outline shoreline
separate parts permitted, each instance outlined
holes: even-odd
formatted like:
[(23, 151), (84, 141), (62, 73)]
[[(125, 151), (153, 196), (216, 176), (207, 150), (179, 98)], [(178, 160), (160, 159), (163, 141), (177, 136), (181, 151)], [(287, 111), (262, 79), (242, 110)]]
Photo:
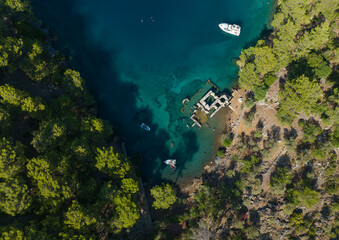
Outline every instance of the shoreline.
[[(220, 167), (226, 167), (227, 169), (228, 160), (231, 155), (233, 151), (233, 146), (236, 139), (234, 138), (231, 146), (226, 149), (226, 153), (224, 157), (219, 157), (215, 154), (208, 160), (203, 164), (203, 169), (200, 176), (192, 179), (188, 179), (182, 183), (177, 184), (181, 191), (187, 193), (191, 197), (193, 194), (201, 184), (206, 177), (213, 172), (218, 172)], [(242, 114), (241, 113), (244, 107), (243, 104), (246, 92), (240, 89), (233, 89), (232, 94), (232, 99), (229, 106), (227, 108), (226, 118), (224, 119), (225, 123), (225, 127), (223, 129), (220, 134), (217, 135), (215, 139), (216, 141), (216, 149), (220, 148), (220, 142), (219, 140), (223, 133), (227, 132), (235, 135), (234, 131), (237, 124), (239, 125), (241, 119), (239, 119)], [(233, 108), (234, 110), (230, 109)]]

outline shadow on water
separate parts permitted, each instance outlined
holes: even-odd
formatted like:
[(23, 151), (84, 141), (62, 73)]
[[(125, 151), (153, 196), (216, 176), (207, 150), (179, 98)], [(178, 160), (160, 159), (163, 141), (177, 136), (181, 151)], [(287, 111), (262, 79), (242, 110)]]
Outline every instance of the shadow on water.
[[(86, 81), (87, 86), (92, 95), (97, 99), (100, 116), (110, 121), (115, 128), (116, 132), (122, 135), (123, 139), (126, 143), (127, 152), (130, 154), (137, 153), (141, 153), (144, 158), (142, 166), (143, 176), (152, 182), (158, 182), (161, 178), (162, 172), (166, 166), (162, 161), (168, 158), (178, 158), (177, 170), (172, 173), (176, 174), (175, 183), (182, 175), (186, 161), (191, 161), (194, 155), (199, 149), (196, 133), (192, 131), (185, 132), (182, 136), (182, 141), (181, 145), (175, 153), (171, 155), (167, 146), (170, 137), (167, 131), (159, 128), (157, 124), (153, 122), (153, 112), (147, 107), (139, 108), (136, 101), (139, 97), (139, 91), (138, 86), (130, 82), (124, 82), (120, 79), (118, 69), (115, 69), (115, 61), (119, 53), (116, 49), (112, 51), (103, 48), (100, 42), (91, 42), (88, 33), (85, 18), (72, 10), (75, 8), (75, 0), (69, 0), (65, 1), (55, 0), (42, 1), (36, 0), (31, 0), (32, 4), (37, 15), (50, 28), (52, 33), (58, 35), (57, 48), (62, 50), (64, 54), (71, 56), (70, 61), (75, 68), (80, 71), (83, 77)], [(140, 126), (140, 122), (145, 122), (153, 129), (149, 132), (144, 131)], [(161, 162), (156, 160), (161, 158)]]

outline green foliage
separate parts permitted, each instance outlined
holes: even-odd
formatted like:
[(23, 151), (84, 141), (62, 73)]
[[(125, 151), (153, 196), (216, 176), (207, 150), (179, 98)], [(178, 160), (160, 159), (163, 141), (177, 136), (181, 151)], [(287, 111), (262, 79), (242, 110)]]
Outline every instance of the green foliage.
[(271, 86), (278, 78), (275, 74), (269, 73), (267, 74), (263, 77), (263, 81), (267, 86)]
[(49, 162), (41, 157), (37, 158), (34, 158), (29, 161), (27, 165), (28, 174), (27, 175), (33, 179), (33, 181), (37, 186), (41, 195), (45, 198), (54, 198), (59, 197), (60, 184), (58, 182), (54, 176), (50, 166)]
[(116, 233), (120, 232), (123, 228), (129, 228), (133, 226), (140, 217), (139, 209), (137, 207), (136, 203), (132, 201), (130, 197), (124, 196), (116, 196), (113, 201), (115, 206), (115, 216), (111, 219), (110, 223), (112, 230)]
[(334, 126), (334, 130), (332, 135), (332, 139), (331, 144), (332, 142), (333, 147), (338, 148), (339, 148), (339, 126), (338, 124)]
[(66, 128), (63, 122), (58, 120), (52, 120), (50, 121), (41, 123), (38, 130), (34, 132), (34, 136), (32, 141), (31, 143), (35, 149), (39, 152), (43, 152), (50, 148), (59, 146), (63, 143), (66, 133)]
[(30, 206), (32, 202), (32, 199), (29, 193), (28, 188), (24, 181), (23, 180), (19, 178), (15, 178), (15, 179), (8, 180), (4, 182), (0, 182), (0, 210), (5, 213), (13, 216), (24, 213)]
[(254, 136), (255, 138), (259, 138), (259, 140), (262, 136), (262, 131), (258, 130), (256, 132), (255, 130)]
[(139, 186), (137, 182), (131, 178), (126, 178), (122, 179), (122, 184), (121, 188), (124, 192), (133, 194), (134, 193), (138, 192), (139, 190)]
[(233, 139), (230, 135), (226, 135), (223, 140), (223, 146), (226, 148), (231, 146), (232, 145)]
[(278, 112), (278, 119), (283, 123), (291, 123), (296, 117), (296, 113), (304, 112), (308, 114), (312, 113), (315, 106), (323, 99), (323, 95), (322, 90), (320, 86), (317, 82), (311, 81), (305, 76), (302, 76), (291, 82), (287, 82), (284, 87), (284, 90), (279, 92), (278, 94), (280, 102), (280, 108)]
[(97, 143), (101, 142), (106, 139), (113, 133), (112, 129), (107, 122), (95, 117), (91, 116), (92, 117), (87, 117), (82, 119), (81, 124), (81, 130), (85, 132), (86, 134), (85, 136), (89, 139), (93, 139), (93, 141)]
[(330, 177), (330, 176), (335, 174), (337, 170), (337, 166), (338, 164), (337, 159), (337, 155), (332, 153), (329, 155), (328, 164), (328, 165), (326, 169), (325, 170), (325, 175), (326, 177)]
[(317, 125), (313, 123), (308, 123), (303, 126), (303, 133), (304, 131), (303, 140), (304, 142), (308, 142), (312, 144), (313, 143), (316, 141), (317, 137), (322, 131), (322, 129)]
[(157, 185), (152, 188), (151, 190), (151, 194), (154, 199), (155, 199), (152, 205), (155, 209), (167, 209), (173, 204), (177, 201), (176, 192), (174, 188), (169, 184), (162, 184), (161, 186)]
[(64, 223), (74, 229), (79, 230), (82, 228), (92, 224), (96, 222), (96, 219), (92, 217), (88, 216), (88, 215), (85, 211), (75, 199), (74, 201), (73, 199), (72, 204), (68, 209), (68, 210), (65, 214), (65, 219)]
[(320, 160), (321, 160), (325, 159), (326, 155), (326, 151), (325, 153), (322, 149), (315, 149), (313, 150), (312, 151), (312, 156), (317, 159)]
[(225, 149), (219, 149), (217, 152), (217, 156), (222, 157), (226, 156), (225, 155)]
[(255, 101), (252, 97), (248, 97), (244, 103), (244, 106), (248, 108), (251, 108), (255, 106)]
[(130, 169), (130, 165), (126, 157), (126, 156), (123, 155), (114, 151), (113, 147), (103, 148), (105, 147), (101, 148), (97, 148), (97, 154), (95, 158), (96, 162), (95, 166), (101, 171), (111, 176), (116, 176), (122, 178), (128, 173)]
[(140, 217), (140, 211), (136, 202), (139, 186), (135, 178), (134, 169), (125, 156), (113, 150), (110, 144), (119, 144), (112, 135), (113, 131), (108, 122), (94, 116), (93, 99), (84, 88), (85, 84), (79, 73), (68, 68), (69, 64), (57, 51), (50, 51), (49, 37), (41, 30), (41, 23), (32, 14), (28, 1), (12, 0), (2, 0), (0, 4), (1, 21), (0, 28), (0, 180), (0, 209), (3, 219), (0, 230), (0, 239), (93, 239), (105, 237), (113, 238), (125, 228), (131, 228)]
[(82, 91), (83, 89), (83, 80), (80, 75), (80, 73), (71, 69), (67, 69), (64, 74), (64, 81), (65, 85), (69, 87), (71, 89), (78, 89)]
[(15, 11), (21, 12), (25, 11), (29, 9), (29, 3), (27, 1), (15, 0), (5, 0), (5, 5), (6, 5)]
[(195, 194), (194, 196), (194, 200), (195, 204), (193, 208), (190, 209), (190, 217), (193, 219), (199, 218), (203, 216), (215, 218), (219, 212), (220, 210), (220, 204), (221, 204), (220, 200), (216, 195), (214, 189), (206, 185), (201, 185), (198, 190)]
[(295, 226), (293, 227), (297, 230), (295, 231), (299, 231), (301, 226), (304, 224), (304, 220), (303, 215), (300, 211), (300, 213), (294, 213), (290, 216), (289, 221), (290, 219), (290, 225)]
[(23, 231), (14, 227), (11, 226), (6, 229), (1, 229), (1, 232), (0, 239), (5, 240), (11, 240), (15, 239), (16, 240), (26, 240), (26, 238)]
[(322, 56), (318, 54), (314, 53), (311, 53), (308, 55), (307, 62), (310, 67), (315, 68), (319, 67), (321, 63), (323, 63), (324, 60)]
[(264, 85), (266, 84), (260, 84), (262, 85), (258, 85), (254, 86), (253, 91), (255, 95), (256, 100), (259, 101), (265, 99), (267, 91), (268, 91), (268, 86)]
[(244, 119), (244, 121), (247, 126), (251, 126), (252, 125), (252, 121), (253, 121), (255, 117), (255, 112), (253, 111), (249, 111), (251, 112), (246, 113), (243, 119)]
[(258, 44), (256, 47), (255, 48), (255, 57), (254, 62), (257, 70), (263, 75), (267, 74), (269, 72), (276, 70), (276, 68), (278, 64), (277, 60), (274, 54), (273, 53), (272, 49), (267, 46), (259, 47), (260, 43), (260, 40)]
[(249, 239), (255, 239), (260, 235), (259, 230), (257, 227), (253, 226), (250, 226), (244, 229), (245, 231), (246, 237)]
[(326, 78), (331, 74), (332, 70), (332, 68), (325, 62), (323, 63), (318, 67), (320, 68), (317, 68), (315, 72), (318, 77), (321, 78)]
[(259, 75), (255, 68), (255, 65), (252, 63), (248, 63), (244, 68), (243, 67), (239, 73), (239, 83), (240, 87), (246, 90), (251, 89), (253, 89), (254, 86), (260, 84), (260, 80)]
[(292, 177), (290, 173), (288, 168), (283, 166), (281, 167), (277, 167), (275, 171), (271, 176), (270, 183), (270, 188), (272, 193), (275, 194), (283, 194), (285, 191), (285, 186), (290, 183), (291, 183), (291, 179)]
[(241, 168), (240, 172), (246, 175), (247, 174), (249, 174), (255, 164), (259, 163), (259, 158), (253, 155), (252, 155), (246, 158), (241, 161)]
[(20, 173), (23, 169), (23, 165), (24, 165), (26, 160), (24, 154), (24, 146), (19, 142), (14, 142), (14, 141), (10, 139), (3, 138), (1, 139), (0, 140), (0, 178), (9, 179)]
[(16, 106), (21, 106), (22, 111), (31, 112), (29, 113), (34, 112), (41, 111), (45, 109), (45, 105), (42, 102), (41, 98), (33, 98), (29, 96), (29, 94), (24, 91), (20, 90), (17, 89), (7, 84), (4, 85), (0, 86), (0, 95), (3, 99), (4, 102), (15, 105)]
[(319, 200), (319, 193), (316, 191), (312, 189), (303, 181), (302, 182), (293, 188), (287, 190), (287, 197), (288, 203), (295, 207), (299, 205), (305, 206), (306, 208), (310, 208), (314, 206)]

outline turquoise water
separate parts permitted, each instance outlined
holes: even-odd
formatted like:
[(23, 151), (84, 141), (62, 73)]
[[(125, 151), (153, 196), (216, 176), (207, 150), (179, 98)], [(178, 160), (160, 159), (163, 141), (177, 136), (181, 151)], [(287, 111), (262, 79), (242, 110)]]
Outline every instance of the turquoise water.
[[(213, 160), (218, 146), (217, 138), (224, 128), (226, 118), (223, 110), (209, 121), (211, 128), (187, 128), (185, 124), (190, 123), (180, 111), (183, 106), (181, 102), (185, 97), (192, 96), (209, 78), (222, 90), (229, 89), (236, 80), (237, 70), (234, 59), (239, 56), (241, 49), (254, 43), (269, 21), (274, 8), (272, 0), (239, 0), (235, 1), (225, 0), (110, 0), (31, 0), (34, 11), (51, 30), (56, 37), (57, 48), (62, 50), (66, 55), (73, 57), (69, 60), (82, 74), (86, 81), (90, 92), (97, 98), (101, 117), (108, 119), (122, 136), (129, 154), (140, 153), (144, 156), (143, 169), (143, 176), (149, 180), (165, 179), (177, 182), (200, 175), (204, 164), (209, 161)], [(241, 36), (235, 37), (224, 33), (217, 27), (220, 22), (236, 23), (242, 26)], [(168, 158), (177, 158), (177, 170), (173, 171), (162, 162)], [(153, 129), (148, 133), (139, 127), (140, 122), (145, 122)]]

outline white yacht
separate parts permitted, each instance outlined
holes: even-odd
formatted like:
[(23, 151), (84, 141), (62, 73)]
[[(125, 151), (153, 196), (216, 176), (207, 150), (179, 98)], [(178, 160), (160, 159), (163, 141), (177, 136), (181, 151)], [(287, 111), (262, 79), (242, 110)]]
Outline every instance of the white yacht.
[(233, 25), (225, 23), (221, 23), (218, 25), (220, 28), (220, 29), (227, 33), (237, 36), (241, 35), (240, 34), (241, 28), (239, 25), (233, 24)]

